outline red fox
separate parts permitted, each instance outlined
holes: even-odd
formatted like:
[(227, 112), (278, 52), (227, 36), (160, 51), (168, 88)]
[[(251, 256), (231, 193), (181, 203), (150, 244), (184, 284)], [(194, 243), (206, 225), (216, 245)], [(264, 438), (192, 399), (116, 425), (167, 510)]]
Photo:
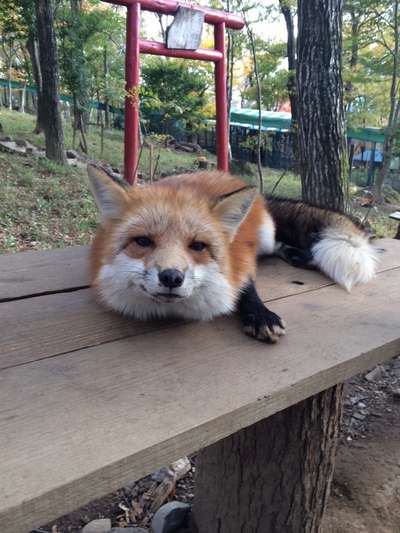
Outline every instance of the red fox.
[(265, 342), (276, 342), (285, 332), (285, 325), (280, 317), (265, 307), (255, 288), (257, 256), (264, 254), (277, 254), (296, 266), (318, 268), (348, 290), (356, 283), (366, 282), (374, 276), (376, 265), (376, 254), (367, 234), (347, 217), (342, 214), (309, 206), (301, 202), (276, 199), (267, 200), (240, 179), (223, 172), (202, 172), (169, 177), (150, 185), (130, 187), (117, 184), (103, 171), (89, 164), (88, 171), (92, 191), (100, 212), (101, 223), (93, 243), (91, 257), (92, 283), (101, 301), (108, 307), (120, 313), (140, 319), (171, 316), (204, 320), (238, 310), (246, 334)]

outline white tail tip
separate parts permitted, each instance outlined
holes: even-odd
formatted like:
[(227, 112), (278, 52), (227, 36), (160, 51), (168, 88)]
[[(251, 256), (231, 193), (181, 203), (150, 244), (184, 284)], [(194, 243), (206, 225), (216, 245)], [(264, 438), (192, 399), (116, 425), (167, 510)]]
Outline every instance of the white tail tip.
[(320, 241), (313, 245), (312, 250), (314, 262), (319, 269), (349, 292), (353, 286), (362, 283), (366, 283), (372, 279), (375, 275), (378, 261), (377, 252), (366, 235), (348, 233), (336, 228), (328, 228), (324, 232)]

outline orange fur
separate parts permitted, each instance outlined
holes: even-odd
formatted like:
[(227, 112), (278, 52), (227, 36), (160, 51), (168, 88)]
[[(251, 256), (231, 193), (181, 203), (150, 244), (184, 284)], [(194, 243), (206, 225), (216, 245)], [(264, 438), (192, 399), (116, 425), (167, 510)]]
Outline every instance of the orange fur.
[[(164, 241), (165, 247), (173, 255), (174, 241), (191, 237), (192, 228), (205, 227), (195, 239), (206, 240), (211, 227), (214, 233), (213, 238), (218, 244), (217, 249), (211, 250), (216, 256), (232, 286), (240, 289), (250, 277), (255, 277), (258, 239), (258, 233), (266, 213), (264, 199), (258, 194), (250, 210), (240, 226), (232, 242), (223, 228), (220, 221), (211, 208), (219, 197), (242, 188), (246, 185), (242, 180), (221, 172), (200, 172), (195, 174), (188, 174), (166, 178), (154, 184), (125, 190), (120, 188), (119, 194), (124, 197), (124, 210), (120, 220), (108, 222), (99, 228), (92, 246), (91, 261), (92, 280), (96, 285), (96, 278), (100, 268), (108, 262), (114, 253), (113, 242), (115, 235), (138, 211), (150, 217), (152, 211), (168, 212), (169, 227), (154, 237), (160, 241)], [(192, 262), (207, 262), (207, 253), (190, 253)], [(129, 248), (125, 251), (134, 257), (140, 254), (152, 253), (151, 249), (146, 251)], [(163, 225), (160, 219), (155, 229), (159, 232)], [(141, 235), (141, 229), (137, 226), (134, 234)], [(132, 228), (126, 234), (127, 239), (132, 236)], [(148, 233), (150, 229), (146, 228), (142, 233)], [(168, 266), (180, 267), (176, 264)], [(113, 187), (120, 187), (114, 183)]]

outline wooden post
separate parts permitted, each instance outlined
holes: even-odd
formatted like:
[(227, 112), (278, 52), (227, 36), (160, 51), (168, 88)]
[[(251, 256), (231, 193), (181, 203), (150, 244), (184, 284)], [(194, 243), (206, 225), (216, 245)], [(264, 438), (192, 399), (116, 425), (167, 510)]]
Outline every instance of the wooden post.
[(193, 530), (199, 533), (319, 533), (330, 490), (341, 414), (343, 385), (338, 385), (240, 431), (205, 449), (198, 456), (196, 471), (196, 490), (193, 511)]

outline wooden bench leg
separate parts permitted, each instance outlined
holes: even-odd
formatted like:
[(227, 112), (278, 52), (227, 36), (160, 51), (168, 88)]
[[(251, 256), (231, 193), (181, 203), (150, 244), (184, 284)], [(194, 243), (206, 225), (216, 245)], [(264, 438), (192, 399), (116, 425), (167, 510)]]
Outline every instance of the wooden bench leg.
[(343, 385), (338, 385), (240, 431), (235, 434), (204, 449), (198, 456), (196, 471), (196, 489), (193, 509), (194, 529), (201, 533), (316, 533), (320, 531), (322, 517), (327, 503), (333, 473), (340, 418), (341, 418)]

